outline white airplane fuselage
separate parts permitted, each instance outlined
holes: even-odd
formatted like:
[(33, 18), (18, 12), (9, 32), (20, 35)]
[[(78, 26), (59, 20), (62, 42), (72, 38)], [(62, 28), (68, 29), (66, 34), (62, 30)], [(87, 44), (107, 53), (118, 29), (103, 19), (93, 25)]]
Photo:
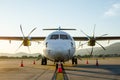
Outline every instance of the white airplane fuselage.
[(56, 62), (60, 61), (63, 62), (67, 61), (72, 58), (75, 52), (75, 48), (76, 50), (75, 46), (75, 42), (71, 36), (67, 33), (63, 31), (59, 30), (54, 32), (53, 32), (49, 35), (47, 36), (45, 40), (43, 46), (44, 44), (43, 49), (42, 55), (48, 59)]

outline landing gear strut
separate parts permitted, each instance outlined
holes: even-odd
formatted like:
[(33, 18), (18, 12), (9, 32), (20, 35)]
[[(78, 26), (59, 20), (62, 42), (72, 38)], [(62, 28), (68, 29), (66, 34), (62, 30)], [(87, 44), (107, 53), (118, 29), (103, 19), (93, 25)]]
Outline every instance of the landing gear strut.
[(74, 56), (72, 59), (72, 64), (77, 64), (77, 57)]
[(62, 70), (63, 68), (64, 70), (63, 65), (61, 62), (57, 62), (56, 65), (56, 69), (60, 68), (58, 67), (61, 66)]
[(41, 63), (41, 65), (47, 65), (47, 58), (43, 57)]

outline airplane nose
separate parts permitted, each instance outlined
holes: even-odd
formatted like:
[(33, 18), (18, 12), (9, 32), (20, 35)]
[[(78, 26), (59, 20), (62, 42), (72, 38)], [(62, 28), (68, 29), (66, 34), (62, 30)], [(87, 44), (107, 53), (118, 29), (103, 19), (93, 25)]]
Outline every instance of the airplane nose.
[(60, 48), (55, 49), (56, 53), (59, 54), (63, 53), (63, 49), (59, 47)]
[(64, 59), (66, 53), (68, 53), (68, 50), (66, 50), (61, 47), (56, 47), (58, 48), (54, 48), (50, 49), (49, 47), (48, 52), (49, 57), (52, 56), (50, 57), (54, 57), (54, 59), (58, 60), (62, 59), (60, 60)]
[(68, 43), (64, 42), (60, 42), (62, 43), (58, 42), (61, 44), (58, 44), (54, 42), (49, 42), (46, 44), (46, 48), (44, 52), (45, 52), (47, 57), (52, 60), (57, 61), (61, 61), (68, 60), (70, 57), (71, 59), (72, 53), (74, 53), (74, 51), (71, 47), (71, 45), (68, 41)]
[(56, 59), (62, 59), (62, 61), (65, 57), (67, 53), (68, 55), (68, 49), (64, 49), (60, 47), (54, 50), (54, 55)]

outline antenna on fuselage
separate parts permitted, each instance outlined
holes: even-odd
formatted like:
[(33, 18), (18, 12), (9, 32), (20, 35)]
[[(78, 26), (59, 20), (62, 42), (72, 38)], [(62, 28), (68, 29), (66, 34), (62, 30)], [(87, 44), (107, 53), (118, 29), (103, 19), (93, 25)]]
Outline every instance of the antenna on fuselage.
[(60, 26), (57, 28), (48, 28), (50, 29), (46, 28), (48, 29), (42, 29), (45, 30), (60, 30), (58, 31), (63, 30), (75, 30), (77, 29), (67, 28), (61, 28)]
[(58, 30), (60, 31), (61, 27), (59, 26)]

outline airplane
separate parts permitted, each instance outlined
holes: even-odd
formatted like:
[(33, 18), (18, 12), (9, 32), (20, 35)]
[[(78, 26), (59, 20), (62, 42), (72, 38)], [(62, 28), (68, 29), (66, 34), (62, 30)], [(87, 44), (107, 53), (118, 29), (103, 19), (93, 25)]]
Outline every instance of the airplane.
[[(68, 29), (59, 27), (59, 28), (43, 29), (44, 30), (55, 30), (46, 37), (31, 37), (29, 36), (25, 37), (25, 35), (23, 39), (23, 37), (12, 36), (14, 37), (4, 36), (0, 36), (0, 40), (17, 40), (24, 41), (21, 43), (25, 46), (30, 46), (30, 42), (33, 41), (44, 41), (43, 44), (43, 51), (41, 55), (42, 55), (41, 65), (47, 65), (47, 60), (50, 60), (57, 63), (58, 62), (65, 62), (69, 60), (72, 60), (72, 64), (77, 64), (77, 57), (75, 56), (76, 48), (75, 41), (87, 41), (92, 44), (95, 44), (95, 41), (89, 40), (93, 38), (89, 38), (89, 39), (86, 37), (72, 37), (71, 35), (64, 31), (65, 30), (77, 30), (75, 29)], [(103, 37), (96, 37), (95, 40), (120, 40), (120, 36), (109, 36), (105, 37), (101, 36)], [(29, 33), (31, 34), (36, 28), (35, 28)], [(22, 34), (23, 34), (22, 27), (20, 27), (21, 29)]]

